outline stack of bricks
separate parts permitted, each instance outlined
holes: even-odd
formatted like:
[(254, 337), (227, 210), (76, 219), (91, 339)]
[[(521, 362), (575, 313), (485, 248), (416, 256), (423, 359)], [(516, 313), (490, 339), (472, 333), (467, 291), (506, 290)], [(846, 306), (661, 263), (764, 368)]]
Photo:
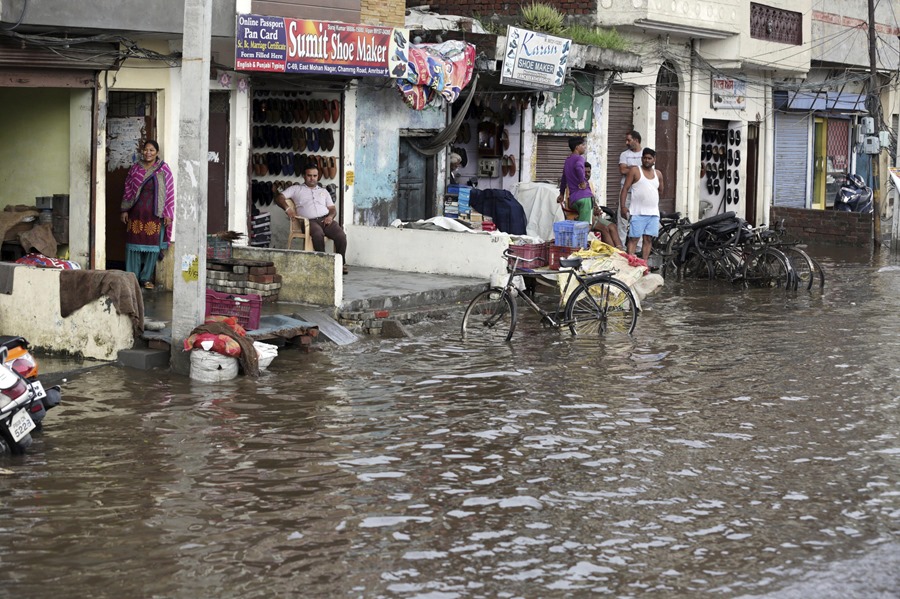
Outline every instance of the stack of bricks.
[(279, 292), (282, 285), (282, 276), (277, 273), (273, 262), (232, 259), (209, 259), (207, 263), (207, 287), (219, 292), (241, 295), (251, 294), (260, 295), (263, 302), (272, 302), (277, 301)]

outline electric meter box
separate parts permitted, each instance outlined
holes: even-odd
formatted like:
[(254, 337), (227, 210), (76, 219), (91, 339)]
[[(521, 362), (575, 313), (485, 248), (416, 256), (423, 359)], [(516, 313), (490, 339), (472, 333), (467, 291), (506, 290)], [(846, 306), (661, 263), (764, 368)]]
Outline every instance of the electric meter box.
[(871, 135), (875, 134), (875, 123), (874, 118), (870, 117), (863, 117), (861, 120), (861, 127), (866, 135)]
[(876, 154), (880, 153), (881, 149), (881, 144), (879, 138), (874, 136), (868, 136), (865, 140), (864, 149), (864, 153), (869, 154)]
[(890, 135), (888, 131), (880, 131), (879, 134), (880, 143), (882, 148), (888, 148), (890, 145)]
[(499, 169), (499, 159), (489, 158), (483, 158), (478, 160), (478, 177), (484, 177), (495, 178)]

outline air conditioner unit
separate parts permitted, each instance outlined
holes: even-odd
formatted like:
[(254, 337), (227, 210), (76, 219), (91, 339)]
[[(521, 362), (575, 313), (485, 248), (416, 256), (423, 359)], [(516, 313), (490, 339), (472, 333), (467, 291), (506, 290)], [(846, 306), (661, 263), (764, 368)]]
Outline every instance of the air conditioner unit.
[(864, 153), (869, 154), (879, 154), (881, 150), (881, 144), (879, 138), (874, 136), (869, 136), (865, 138), (864, 149)]
[(874, 118), (870, 117), (863, 117), (861, 120), (861, 127), (866, 135), (871, 135), (875, 134), (875, 123)]

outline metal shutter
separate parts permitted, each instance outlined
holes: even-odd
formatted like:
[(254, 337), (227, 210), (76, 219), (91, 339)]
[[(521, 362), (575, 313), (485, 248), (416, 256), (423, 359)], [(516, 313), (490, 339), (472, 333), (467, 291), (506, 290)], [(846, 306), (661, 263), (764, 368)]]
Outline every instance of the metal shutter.
[(608, 95), (609, 113), (606, 176), (607, 176), (606, 205), (618, 210), (621, 175), (619, 171), (618, 162), (620, 153), (626, 149), (624, 140), (626, 134), (633, 130), (634, 96), (634, 87), (621, 85), (612, 85)]
[(568, 145), (569, 135), (562, 136), (552, 135), (539, 135), (537, 139), (537, 158), (535, 172), (535, 180), (550, 182), (558, 186), (565, 161), (571, 153)]
[(778, 111), (775, 115), (775, 129), (774, 140), (775, 149), (774, 206), (806, 208), (808, 195), (807, 183), (808, 179), (808, 159), (810, 116), (806, 114), (782, 113)]

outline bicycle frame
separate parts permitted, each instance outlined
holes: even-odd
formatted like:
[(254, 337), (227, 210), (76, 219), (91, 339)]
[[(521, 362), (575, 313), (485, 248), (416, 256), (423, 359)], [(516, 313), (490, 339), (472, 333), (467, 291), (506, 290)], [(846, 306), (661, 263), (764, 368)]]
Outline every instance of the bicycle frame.
[[(512, 297), (514, 302), (518, 296), (524, 301), (525, 305), (544, 319), (554, 328), (560, 328), (573, 324), (561, 315), (564, 308), (563, 296), (561, 292), (555, 312), (551, 313), (541, 307), (526, 294), (520, 293), (514, 282), (515, 276), (528, 276), (518, 269), (519, 262), (532, 262), (538, 258), (527, 259), (511, 253), (507, 250), (503, 255), (508, 258), (516, 258), (514, 263), (510, 268), (508, 265), (509, 275), (503, 290)], [(566, 282), (564, 288), (568, 288), (573, 278), (578, 282), (579, 286), (585, 286), (587, 282), (596, 277), (609, 277), (613, 271), (604, 271), (586, 276), (581, 276), (575, 266), (570, 268), (560, 268), (557, 272), (561, 274), (567, 274)]]

